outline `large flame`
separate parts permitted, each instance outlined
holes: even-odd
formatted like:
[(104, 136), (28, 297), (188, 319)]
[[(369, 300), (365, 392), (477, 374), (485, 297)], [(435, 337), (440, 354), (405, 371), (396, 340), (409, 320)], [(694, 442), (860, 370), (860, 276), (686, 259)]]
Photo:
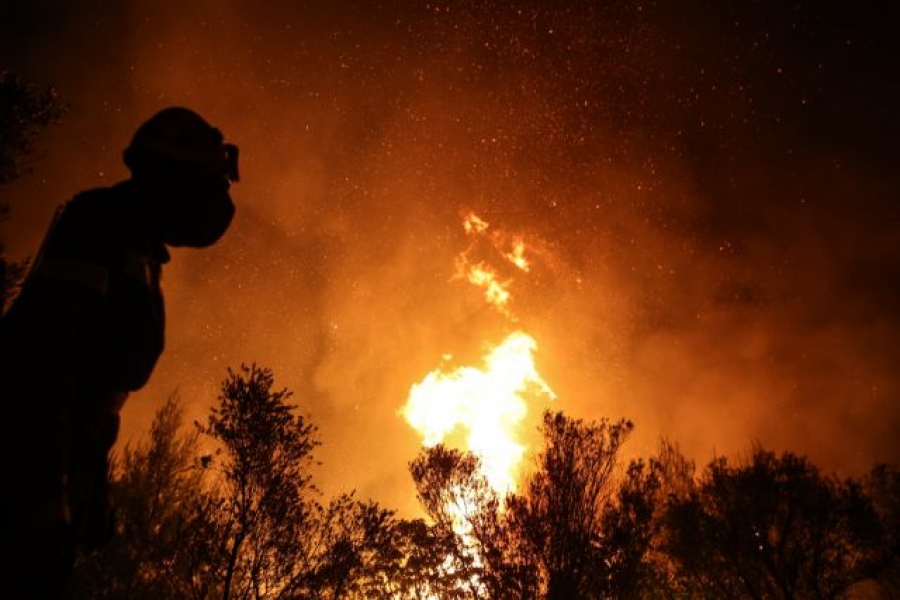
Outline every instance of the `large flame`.
[[(538, 373), (534, 359), (537, 344), (533, 337), (518, 329), (485, 354), (482, 367), (470, 366), (436, 369), (427, 374), (422, 381), (412, 386), (402, 413), (409, 424), (421, 434), (423, 445), (427, 447), (442, 443), (449, 445), (457, 432), (462, 433), (464, 442), (459, 449), (472, 452), (480, 459), (484, 476), (493, 489), (502, 497), (507, 493), (515, 491), (520, 468), (527, 449), (522, 440), (522, 430), (531, 402), (555, 398), (555, 394)], [(475, 237), (475, 242), (456, 259), (456, 279), (462, 279), (483, 289), (485, 301), (510, 320), (515, 320), (509, 308), (511, 280), (500, 281), (495, 270), (484, 260), (473, 260), (475, 243), (486, 239), (494, 257), (511, 264), (522, 273), (530, 270), (525, 254), (526, 247), (522, 238), (506, 236), (500, 232), (488, 232), (489, 224), (474, 213), (464, 215), (463, 225), (467, 234)]]
[(535, 340), (524, 332), (518, 331), (513, 333), (486, 355), (483, 368), (465, 366), (446, 372), (440, 369), (433, 370), (419, 383), (412, 386), (403, 414), (410, 425), (422, 434), (425, 447), (445, 442), (459, 426), (466, 430), (466, 449), (480, 458), (484, 474), (493, 489), (502, 494), (515, 491), (518, 470), (526, 449), (520, 440), (522, 423), (528, 412), (528, 399), (555, 398), (554, 393), (536, 371), (533, 354), (537, 346)]

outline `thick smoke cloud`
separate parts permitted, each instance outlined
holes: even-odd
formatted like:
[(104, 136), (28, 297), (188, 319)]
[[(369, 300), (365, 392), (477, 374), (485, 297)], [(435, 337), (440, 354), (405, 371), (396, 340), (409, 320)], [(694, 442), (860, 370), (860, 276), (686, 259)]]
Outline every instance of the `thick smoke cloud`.
[[(398, 414), (410, 388), (448, 353), (471, 362), (514, 325), (537, 338), (539, 367), (567, 413), (584, 418), (631, 418), (637, 427), (630, 451), (646, 455), (664, 435), (699, 461), (745, 451), (752, 439), (772, 448), (802, 451), (824, 467), (847, 473), (899, 458), (897, 401), (898, 209), (891, 137), (899, 127), (887, 109), (898, 101), (895, 48), (875, 15), (835, 14), (815, 3), (756, 2), (755, 8), (717, 8), (704, 3), (577, 2), (550, 9), (541, 3), (471, 2), (409, 6), (397, 3), (196, 2), (79, 3), (78, 10), (47, 0), (10, 14), (3, 49), (13, 68), (37, 83), (55, 85), (72, 107), (66, 120), (44, 135), (33, 175), (1, 191), (14, 213), (3, 233), (15, 258), (33, 253), (55, 206), (80, 188), (108, 184), (126, 175), (118, 157), (135, 125), (165, 104), (195, 107), (241, 146), (243, 180), (233, 189), (239, 212), (234, 227), (213, 250), (176, 250), (165, 276), (170, 321), (168, 348), (148, 388), (131, 397), (124, 414), (123, 442), (145, 431), (156, 407), (176, 389), (194, 417), (202, 420), (228, 367), (251, 361), (269, 367), (321, 429), (321, 477), (326, 490), (354, 488), (400, 510), (414, 510), (414, 493), (406, 469), (420, 442)], [(455, 256), (467, 246), (459, 212), (469, 208), (497, 229), (523, 235), (536, 266), (511, 284), (516, 324), (486, 308), (478, 290), (452, 278)]]

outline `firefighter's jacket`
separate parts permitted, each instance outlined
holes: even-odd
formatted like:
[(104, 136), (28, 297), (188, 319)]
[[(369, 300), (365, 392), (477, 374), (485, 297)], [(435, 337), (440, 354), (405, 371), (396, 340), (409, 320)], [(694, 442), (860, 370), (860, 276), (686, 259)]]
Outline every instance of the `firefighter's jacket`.
[(128, 393), (140, 389), (148, 380), (164, 347), (164, 306), (160, 283), (161, 267), (168, 259), (168, 252), (157, 234), (151, 205), (130, 180), (110, 187), (81, 192), (60, 208), (17, 298), (0, 322), (0, 446), (0, 464), (11, 486), (5, 498), (2, 535), (28, 540), (40, 534), (33, 532), (57, 526), (72, 528), (76, 544), (98, 545), (110, 534), (107, 491), (107, 458), (119, 432), (119, 410)]
[(160, 286), (161, 267), (169, 259), (166, 247), (155, 235), (145, 202), (139, 198), (129, 181), (114, 186), (82, 192), (63, 206), (54, 221), (18, 297), (3, 320), (3, 342), (5, 358), (17, 366), (17, 372), (37, 376), (43, 382), (58, 386), (59, 401), (78, 403), (80, 396), (89, 390), (127, 393), (141, 388), (148, 380), (163, 349), (165, 330), (164, 302)]

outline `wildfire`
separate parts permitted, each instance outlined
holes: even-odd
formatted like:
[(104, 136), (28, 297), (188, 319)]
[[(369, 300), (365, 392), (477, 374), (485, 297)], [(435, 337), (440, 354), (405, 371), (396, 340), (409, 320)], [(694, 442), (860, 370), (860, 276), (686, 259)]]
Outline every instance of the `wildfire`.
[[(555, 399), (555, 394), (537, 371), (534, 359), (537, 343), (531, 336), (518, 329), (484, 354), (482, 367), (438, 368), (427, 374), (422, 381), (412, 386), (402, 413), (408, 423), (422, 435), (423, 445), (429, 447), (440, 443), (449, 444), (452, 435), (459, 432), (464, 434), (464, 450), (473, 452), (481, 461), (483, 473), (491, 487), (502, 496), (515, 490), (520, 464), (527, 450), (521, 439), (522, 427), (527, 415), (530, 402)], [(476, 242), (487, 241), (493, 257), (502, 259), (523, 273), (529, 271), (529, 264), (525, 256), (526, 246), (522, 238), (512, 238), (499, 232), (489, 231), (489, 223), (470, 212), (464, 216), (463, 227), (467, 234), (475, 237), (475, 241), (456, 259), (456, 279), (462, 279), (483, 289), (485, 301), (511, 320), (515, 320), (509, 309), (511, 279), (500, 281), (496, 271), (484, 260), (474, 260)]]
[(525, 249), (525, 245), (523, 240), (517, 238), (513, 240), (511, 250), (504, 255), (507, 260), (508, 260), (521, 270), (527, 272), (529, 269), (529, 264), (524, 255)]
[(522, 237), (510, 237), (499, 231), (488, 231), (490, 224), (471, 212), (464, 215), (463, 226), (466, 233), (473, 238), (472, 244), (457, 257), (455, 279), (463, 279), (474, 285), (483, 289), (485, 301), (512, 320), (516, 320), (507, 307), (511, 296), (509, 289), (511, 278), (501, 280), (496, 270), (485, 261), (474, 258), (476, 251), (485, 245), (492, 250), (492, 256), (501, 258), (523, 273), (529, 271), (529, 263), (525, 256), (526, 247)]
[(487, 302), (505, 313), (507, 312), (507, 303), (510, 298), (510, 293), (507, 288), (508, 284), (498, 281), (495, 272), (487, 266), (482, 263), (471, 265), (461, 259), (457, 259), (457, 276), (463, 276), (471, 283), (484, 289), (484, 297)]
[(485, 476), (493, 489), (502, 494), (516, 489), (516, 476), (526, 448), (519, 440), (519, 428), (528, 413), (528, 398), (555, 398), (554, 393), (537, 372), (532, 355), (537, 345), (532, 337), (518, 330), (510, 335), (486, 356), (484, 369), (468, 366), (445, 372), (440, 369), (432, 371), (419, 383), (412, 386), (403, 414), (410, 425), (421, 433), (425, 447), (442, 443), (460, 426), (467, 431), (466, 448), (480, 458)]

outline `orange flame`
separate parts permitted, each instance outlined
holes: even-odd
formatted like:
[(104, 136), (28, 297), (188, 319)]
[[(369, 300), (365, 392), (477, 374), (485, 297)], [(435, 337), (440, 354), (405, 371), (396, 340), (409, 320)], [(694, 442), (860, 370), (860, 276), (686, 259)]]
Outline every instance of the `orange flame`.
[(487, 230), (489, 224), (470, 211), (464, 218), (464, 223), (463, 223), (465, 231), (469, 234), (476, 233), (482, 233)]
[(495, 272), (483, 263), (473, 265), (469, 264), (461, 257), (457, 262), (457, 277), (466, 278), (470, 283), (484, 289), (485, 300), (502, 312), (507, 313), (507, 303), (511, 297), (508, 288), (508, 283), (504, 283), (497, 280)]
[[(528, 401), (555, 399), (555, 394), (537, 372), (534, 360), (537, 342), (524, 331), (515, 331), (485, 355), (483, 368), (464, 366), (452, 370), (438, 368), (427, 374), (421, 382), (412, 386), (402, 413), (409, 424), (420, 433), (426, 447), (448, 442), (452, 433), (465, 432), (464, 449), (479, 457), (484, 477), (500, 497), (515, 490), (521, 462), (527, 449), (520, 439), (521, 429), (528, 413)], [(513, 322), (515, 318), (509, 309), (511, 278), (501, 282), (485, 254), (512, 264), (521, 272), (528, 272), (530, 267), (525, 255), (526, 245), (521, 236), (510, 236), (501, 231), (489, 230), (489, 223), (471, 212), (463, 214), (463, 229), (474, 240), (456, 259), (456, 280), (464, 280), (484, 290), (484, 300)], [(473, 259), (478, 252), (481, 260)]]
[[(502, 503), (507, 493), (515, 492), (521, 464), (527, 449), (519, 437), (528, 412), (528, 403), (543, 399), (555, 400), (556, 396), (537, 371), (534, 360), (537, 342), (525, 332), (515, 331), (484, 356), (482, 368), (467, 366), (451, 369), (436, 368), (411, 387), (407, 401), (401, 411), (407, 422), (421, 434), (424, 446), (429, 447), (441, 443), (450, 446), (450, 436), (459, 432), (465, 433), (461, 450), (471, 452), (479, 458), (483, 477)], [(504, 259), (523, 272), (529, 272), (529, 263), (525, 256), (526, 243), (520, 238), (510, 238), (501, 232), (488, 232), (489, 224), (470, 211), (463, 219), (464, 232), (476, 239), (457, 258), (454, 280), (464, 280), (484, 290), (484, 299), (512, 322), (516, 320), (509, 308), (511, 278), (500, 282), (494, 268), (484, 260), (473, 259), (477, 252)], [(471, 534), (469, 519), (471, 490), (453, 488), (446, 508), (453, 520), (453, 527), (474, 564), (480, 564), (481, 558)], [(477, 576), (470, 583), (478, 585)]]
[(529, 271), (529, 264), (527, 260), (524, 256), (525, 246), (524, 241), (519, 238), (515, 238), (512, 243), (512, 249), (504, 255), (509, 261), (523, 271)]
[(537, 344), (531, 336), (517, 330), (485, 356), (483, 369), (467, 366), (448, 372), (437, 369), (431, 372), (419, 383), (412, 386), (407, 402), (402, 412), (408, 423), (422, 435), (425, 447), (444, 442), (459, 426), (467, 430), (467, 449), (480, 458), (484, 475), (493, 489), (502, 495), (516, 490), (516, 479), (526, 447), (519, 441), (518, 430), (528, 411), (528, 399), (555, 398), (555, 394), (537, 372), (533, 357)]
[(489, 223), (469, 211), (464, 217), (463, 222), (464, 229), (468, 235), (475, 237), (475, 241), (456, 258), (456, 271), (454, 279), (463, 279), (474, 285), (483, 289), (486, 302), (511, 319), (515, 320), (507, 307), (511, 297), (510, 286), (511, 280), (500, 281), (496, 270), (481, 260), (472, 259), (479, 241), (485, 240), (488, 248), (520, 270), (528, 273), (530, 267), (525, 255), (526, 245), (521, 237), (510, 237), (499, 231), (488, 233)]

